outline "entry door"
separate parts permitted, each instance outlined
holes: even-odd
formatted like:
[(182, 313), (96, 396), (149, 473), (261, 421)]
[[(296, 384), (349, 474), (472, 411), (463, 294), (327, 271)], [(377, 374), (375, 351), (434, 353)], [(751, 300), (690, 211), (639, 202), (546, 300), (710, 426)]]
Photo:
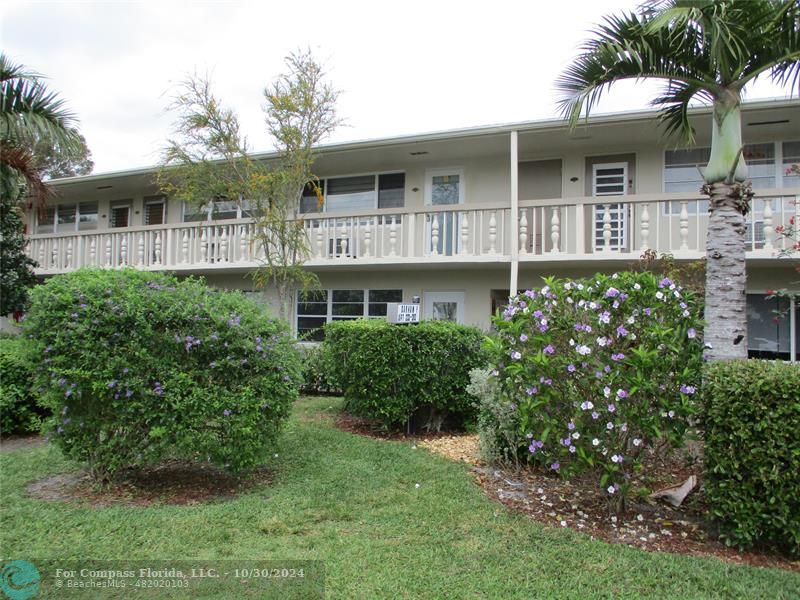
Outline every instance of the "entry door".
[(429, 292), (427, 291), (423, 293), (424, 298), (423, 305), (423, 318), (429, 320), (442, 320), (460, 323), (464, 323), (464, 292)]
[[(452, 255), (460, 250), (460, 220), (455, 212), (430, 213), (426, 223), (426, 242), (425, 246), (427, 253), (433, 254), (435, 249), (437, 254), (444, 255)], [(426, 204), (430, 206), (442, 206), (464, 204), (464, 178), (462, 169), (438, 169), (427, 171), (426, 176)], [(434, 221), (436, 222), (437, 239), (435, 245), (433, 237)]]
[[(626, 204), (616, 203), (611, 203), (607, 205), (594, 205), (594, 238), (596, 251), (605, 249), (605, 242), (603, 234), (605, 208), (608, 207), (611, 219), (611, 227), (610, 250), (619, 251), (627, 248), (627, 218), (628, 208)], [(593, 175), (592, 184), (593, 196), (623, 196), (627, 194), (628, 168), (628, 163), (593, 164)]]

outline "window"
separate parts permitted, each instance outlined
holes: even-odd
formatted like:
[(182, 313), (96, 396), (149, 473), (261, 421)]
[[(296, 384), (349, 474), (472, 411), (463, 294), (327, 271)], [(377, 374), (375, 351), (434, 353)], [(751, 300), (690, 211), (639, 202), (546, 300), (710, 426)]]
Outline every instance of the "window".
[(324, 199), (324, 204), (320, 207), (316, 189), (312, 184), (308, 184), (303, 191), (300, 203), (300, 213), (319, 212), (338, 212), (390, 208), (399, 208), (404, 206), (405, 173), (376, 174), (331, 178), (318, 181), (319, 190)]
[(166, 223), (166, 204), (164, 196), (152, 196), (144, 198), (144, 226), (161, 225)]
[[(748, 166), (748, 175), (755, 189), (777, 188), (781, 173), (787, 167), (800, 161), (800, 142), (786, 142), (782, 144), (783, 156), (782, 165), (776, 159), (776, 143), (745, 144), (743, 154)], [(710, 157), (710, 148), (694, 148), (690, 149), (668, 150), (665, 153), (664, 180), (664, 192), (679, 192), (698, 193), (704, 182), (702, 172), (705, 168)], [(708, 200), (688, 202), (688, 212), (695, 215), (698, 209), (702, 212), (708, 212)], [(663, 203), (665, 214), (679, 215), (681, 210), (680, 202)], [(800, 177), (782, 176), (783, 187), (800, 186)], [(763, 201), (756, 201), (752, 209), (757, 212), (763, 210)]]
[(131, 208), (130, 203), (126, 202), (124, 203), (116, 203), (111, 205), (110, 212), (109, 226), (112, 228), (124, 228), (129, 227), (131, 223), (130, 218), (130, 214)]
[(402, 302), (402, 289), (379, 289), (375, 290), (353, 289), (341, 289), (339, 290), (318, 290), (305, 293), (298, 291), (297, 302), (297, 334), (299, 338), (310, 341), (322, 341), (324, 334), (322, 328), (327, 322), (360, 318), (381, 318), (387, 316), (387, 302)]
[(250, 202), (246, 200), (239, 202), (222, 197), (219, 198), (200, 207), (184, 202), (183, 211), (183, 222), (197, 222), (217, 220), (222, 220), (246, 218), (250, 215)]
[(74, 204), (62, 204), (47, 208), (38, 216), (37, 225), (37, 233), (58, 233), (89, 230), (97, 229), (98, 219), (98, 202), (93, 202)]
[[(786, 298), (775, 298), (767, 299), (764, 295), (747, 294), (748, 355), (752, 358), (791, 360), (792, 336), (795, 342), (795, 354), (794, 361), (800, 360), (800, 305), (797, 301), (793, 302)], [(791, 315), (794, 310), (794, 319)]]

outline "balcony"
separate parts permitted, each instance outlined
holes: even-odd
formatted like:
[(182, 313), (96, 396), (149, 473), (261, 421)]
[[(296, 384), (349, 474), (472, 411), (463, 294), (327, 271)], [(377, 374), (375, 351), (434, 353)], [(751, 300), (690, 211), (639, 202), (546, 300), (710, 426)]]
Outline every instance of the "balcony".
[[(520, 262), (538, 262), (636, 260), (646, 248), (673, 255), (679, 259), (697, 259), (704, 255), (707, 214), (706, 197), (693, 194), (641, 194), (633, 196), (588, 197), (519, 201), (519, 212), (514, 216), (508, 204), (484, 203), (338, 213), (319, 213), (303, 215), (311, 254), (305, 264), (317, 268), (353, 265), (507, 263), (514, 253)], [(85, 266), (116, 268), (130, 266), (148, 270), (201, 271), (253, 268), (263, 261), (252, 219), (125, 228), (65, 234), (31, 235), (27, 253), (40, 264), (36, 274), (47, 275), (66, 272)], [(775, 259), (789, 243), (774, 231), (779, 225), (788, 226), (791, 216), (800, 221), (800, 189), (760, 189), (748, 218), (747, 259)]]

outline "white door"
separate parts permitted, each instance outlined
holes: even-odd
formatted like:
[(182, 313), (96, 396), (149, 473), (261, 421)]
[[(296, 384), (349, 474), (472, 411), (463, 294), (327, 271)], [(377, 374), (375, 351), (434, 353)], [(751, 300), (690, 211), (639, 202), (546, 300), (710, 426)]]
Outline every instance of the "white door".
[(464, 323), (464, 292), (433, 292), (425, 291), (423, 294), (423, 318), (427, 320), (442, 320), (453, 321), (459, 323)]
[[(604, 217), (607, 208), (611, 218), (610, 225), (610, 250), (619, 251), (627, 248), (627, 218), (628, 208), (627, 204), (615, 203), (604, 205), (594, 205), (594, 243), (596, 251), (605, 249), (604, 228)], [(623, 196), (627, 194), (628, 176), (628, 163), (623, 163), (593, 164), (592, 192), (594, 196)]]
[[(425, 249), (427, 254), (452, 255), (460, 250), (460, 215), (455, 211), (430, 213), (426, 221), (426, 240)], [(426, 172), (426, 178), (425, 201), (427, 206), (439, 206), (458, 205), (464, 203), (464, 183), (463, 170), (458, 168), (430, 170)]]

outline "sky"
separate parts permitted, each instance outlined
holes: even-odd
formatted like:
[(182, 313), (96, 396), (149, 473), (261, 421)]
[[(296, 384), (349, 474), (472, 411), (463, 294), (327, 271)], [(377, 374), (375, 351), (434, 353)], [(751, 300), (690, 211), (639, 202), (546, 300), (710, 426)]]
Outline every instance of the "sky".
[[(179, 82), (192, 72), (208, 74), (222, 103), (236, 111), (252, 149), (263, 152), (273, 147), (263, 123), (263, 89), (285, 70), (284, 57), (292, 51), (308, 48), (325, 66), (329, 80), (340, 93), (337, 109), (345, 123), (327, 141), (340, 142), (558, 117), (555, 81), (605, 15), (633, 9), (639, 0), (459, 1), (356, 2), (345, 0), (286, 2), (170, 2), (44, 2), (7, 0), (0, 9), (0, 47), (13, 59), (48, 77), (47, 86), (61, 95), (78, 118), (99, 173), (155, 165), (167, 140), (174, 117), (166, 110)], [(626, 82), (608, 92), (595, 112), (613, 112), (646, 108), (656, 88), (652, 84)], [(759, 81), (746, 98), (786, 97), (784, 91)]]

